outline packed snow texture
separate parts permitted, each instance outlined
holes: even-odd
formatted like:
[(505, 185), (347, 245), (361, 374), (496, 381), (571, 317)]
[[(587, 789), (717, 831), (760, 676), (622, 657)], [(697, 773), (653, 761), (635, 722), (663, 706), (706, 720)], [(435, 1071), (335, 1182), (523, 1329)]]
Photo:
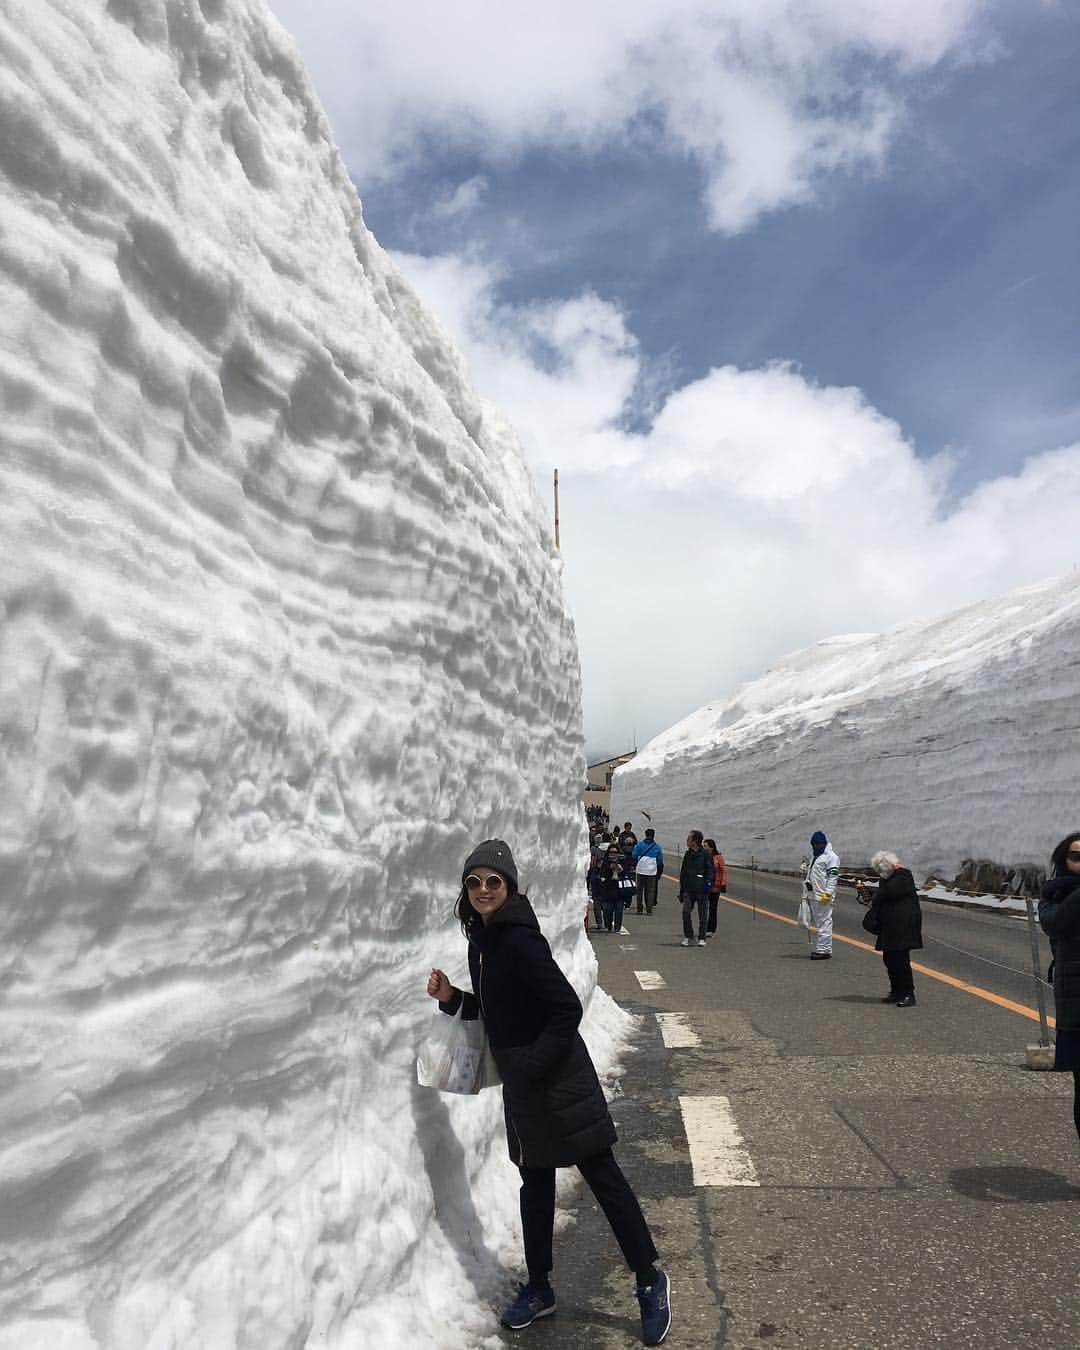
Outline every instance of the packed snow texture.
[(1053, 845), (1080, 824), (1076, 807), (1080, 765), (1080, 576), (1072, 574), (954, 612), (933, 622), (912, 624), (881, 635), (835, 637), (789, 656), (723, 703), (707, 705), (653, 740), (613, 777), (612, 818), (638, 820), (648, 811), (660, 840), (680, 841), (692, 827), (714, 836), (728, 859), (791, 868), (809, 851), (809, 834), (824, 829), (844, 863), (865, 865), (877, 849), (894, 850), (918, 877), (953, 878), (968, 857), (1009, 865), (1044, 864)]
[[(545, 928), (579, 993), (590, 998), (596, 967), (582, 933), (583, 759), (577, 652), (545, 521), (513, 435), (469, 387), (460, 358), (374, 242), (292, 42), (257, 0), (0, 0), (0, 371), (4, 416), (0, 431), (0, 894), (0, 1344), (7, 1350), (164, 1350), (366, 1345), (481, 1346), (495, 1331), (490, 1306), (517, 1255), (516, 1176), (506, 1158), (498, 1092), (455, 1101), (415, 1086), (414, 1053), (434, 1007), (423, 988), (432, 963), (464, 978), (464, 943), (450, 912), (469, 842), (495, 834), (511, 840)], [(625, 1018), (598, 994), (586, 1029), (608, 1066)]]

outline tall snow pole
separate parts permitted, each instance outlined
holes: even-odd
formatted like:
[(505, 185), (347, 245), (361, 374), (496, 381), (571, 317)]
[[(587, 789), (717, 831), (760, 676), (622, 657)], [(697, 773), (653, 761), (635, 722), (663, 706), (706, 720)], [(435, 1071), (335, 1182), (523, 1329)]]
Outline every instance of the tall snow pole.
[(557, 550), (560, 550), (560, 527), (559, 504), (559, 471), (555, 467), (553, 480), (554, 498), (554, 518), (555, 546)]

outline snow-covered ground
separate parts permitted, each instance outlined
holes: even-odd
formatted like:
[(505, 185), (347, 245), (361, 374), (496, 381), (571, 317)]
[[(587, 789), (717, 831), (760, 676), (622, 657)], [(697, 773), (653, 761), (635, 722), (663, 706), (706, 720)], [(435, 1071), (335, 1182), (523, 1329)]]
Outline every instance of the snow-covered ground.
[[(255, 0), (0, 0), (0, 545), (0, 1227), (0, 1344), (7, 1350), (199, 1350), (348, 1345), (481, 1346), (495, 1326), (487, 1303), (517, 1256), (516, 1175), (505, 1157), (498, 1092), (462, 1102), (416, 1088), (413, 1055), (432, 1011), (423, 983), (434, 961), (462, 976), (465, 949), (450, 910), (468, 843), (495, 833), (510, 839), (546, 930), (581, 994), (592, 994), (596, 965), (581, 930), (583, 752), (576, 645), (548, 532), (519, 449), (500, 417), (472, 393), (457, 354), (373, 241), (292, 41)], [(607, 1067), (626, 1019), (600, 994), (592, 999), (588, 1033)]]
[(863, 864), (880, 848), (895, 850), (919, 878), (953, 879), (965, 859), (985, 859), (1005, 865), (1044, 864), (1053, 845), (1078, 823), (1077, 784), (1080, 779), (1080, 575), (1074, 573), (954, 612), (933, 622), (909, 625), (884, 634), (835, 637), (789, 656), (724, 702), (707, 705), (656, 738), (613, 777), (612, 819), (642, 821), (647, 811), (660, 839), (680, 842), (690, 827), (714, 836), (729, 859), (792, 867), (807, 852), (810, 833), (823, 828), (847, 866)]

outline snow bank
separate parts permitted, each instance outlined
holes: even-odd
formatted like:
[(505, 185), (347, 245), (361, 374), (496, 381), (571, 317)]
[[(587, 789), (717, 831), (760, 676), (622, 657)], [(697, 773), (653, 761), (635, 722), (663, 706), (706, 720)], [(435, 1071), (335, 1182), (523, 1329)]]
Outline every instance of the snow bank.
[[(495, 1094), (453, 1102), (414, 1087), (413, 1054), (432, 1010), (422, 986), (433, 961), (463, 974), (463, 941), (449, 914), (461, 858), (471, 841), (496, 833), (511, 840), (545, 926), (582, 995), (591, 994), (596, 968), (581, 931), (583, 756), (576, 647), (542, 513), (513, 436), (469, 388), (459, 357), (373, 241), (293, 44), (257, 0), (7, 0), (0, 7), (0, 385), (5, 413), (0, 429), (0, 1080), (0, 1346), (77, 1350), (487, 1343), (495, 1257), (517, 1257), (516, 1198)], [(609, 1061), (622, 1015), (598, 998), (592, 1033)]]
[(1077, 824), (1076, 785), (1080, 778), (1080, 576), (1072, 574), (957, 611), (933, 622), (909, 625), (885, 634), (835, 637), (791, 656), (720, 704), (709, 704), (653, 740), (635, 759), (614, 774), (612, 818), (622, 820), (647, 810), (661, 840), (681, 841), (690, 827), (715, 836), (729, 860), (748, 860), (752, 854), (767, 865), (792, 866), (808, 851), (809, 834), (823, 828), (847, 865), (865, 863), (878, 848), (893, 849), (921, 877), (953, 878), (966, 858), (989, 859), (1009, 866), (1045, 862), (1052, 846)]

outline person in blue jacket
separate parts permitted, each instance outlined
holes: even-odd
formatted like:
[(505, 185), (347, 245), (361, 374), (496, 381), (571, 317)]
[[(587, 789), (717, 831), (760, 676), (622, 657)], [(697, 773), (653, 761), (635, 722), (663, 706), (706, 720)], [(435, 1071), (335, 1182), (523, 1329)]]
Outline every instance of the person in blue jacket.
[(1074, 1080), (1074, 1125), (1080, 1138), (1080, 832), (1074, 832), (1061, 841), (1054, 850), (1051, 859), (1051, 876), (1043, 885), (1039, 907), (1040, 924), (1050, 939), (1053, 955), (1053, 985), (1056, 1018), (1055, 1071), (1072, 1071)]
[(636, 913), (651, 915), (656, 904), (659, 878), (663, 873), (664, 861), (663, 851), (655, 840), (655, 829), (647, 828), (644, 839), (635, 845), (632, 851), (632, 858), (635, 864), (636, 886)]
[(659, 1345), (672, 1323), (668, 1274), (656, 1266), (657, 1252), (639, 1204), (611, 1149), (617, 1135), (597, 1074), (578, 1028), (583, 1012), (579, 998), (554, 959), (527, 896), (519, 892), (517, 868), (508, 844), (497, 838), (480, 843), (466, 859), (455, 913), (466, 937), (472, 993), (453, 987), (443, 970), (432, 969), (426, 990), (443, 1012), (470, 1020), (480, 1017), (502, 1080), (504, 1118), (510, 1156), (521, 1175), (520, 1205), (528, 1281), (502, 1316), (503, 1325), (516, 1330), (555, 1312), (556, 1300), (551, 1284), (556, 1167), (577, 1166), (607, 1217), (628, 1266), (635, 1274), (644, 1344)]

